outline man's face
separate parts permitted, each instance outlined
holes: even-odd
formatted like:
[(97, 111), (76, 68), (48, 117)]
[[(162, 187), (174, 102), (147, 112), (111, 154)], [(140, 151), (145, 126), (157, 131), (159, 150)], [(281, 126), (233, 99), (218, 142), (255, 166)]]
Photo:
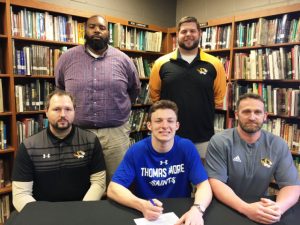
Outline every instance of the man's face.
[(174, 111), (170, 109), (157, 109), (151, 116), (151, 121), (146, 123), (148, 124), (147, 125), (148, 129), (152, 131), (152, 137), (153, 141), (164, 143), (168, 142), (173, 141), (175, 134), (179, 127), (179, 123), (177, 121), (177, 117)]
[(197, 28), (197, 24), (193, 22), (189, 22), (181, 24), (180, 30), (178, 32), (178, 46), (185, 50), (192, 50), (198, 47), (200, 38), (200, 33)]
[(87, 24), (85, 34), (86, 43), (88, 47), (95, 51), (98, 51), (106, 48), (109, 40), (109, 34), (106, 21), (103, 18), (99, 17), (91, 17), (87, 22)]
[(235, 116), (238, 121), (238, 126), (245, 132), (249, 134), (253, 134), (259, 131), (263, 125), (263, 123), (266, 119), (267, 115), (264, 111), (264, 105), (261, 101), (254, 99), (250, 98), (246, 98), (240, 102), (239, 108), (235, 114)]
[(49, 107), (46, 111), (46, 115), (49, 121), (49, 124), (52, 131), (55, 135), (55, 132), (66, 131), (64, 130), (70, 129), (74, 120), (75, 114), (74, 107), (72, 101), (70, 97), (65, 95), (61, 96), (57, 95), (55, 95), (51, 98), (50, 102)]

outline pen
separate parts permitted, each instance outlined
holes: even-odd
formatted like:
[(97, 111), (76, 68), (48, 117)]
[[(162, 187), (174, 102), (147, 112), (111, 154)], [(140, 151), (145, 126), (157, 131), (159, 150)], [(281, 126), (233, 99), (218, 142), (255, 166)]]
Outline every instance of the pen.
[(149, 199), (150, 203), (154, 206), (156, 206), (156, 205), (153, 200), (154, 199)]

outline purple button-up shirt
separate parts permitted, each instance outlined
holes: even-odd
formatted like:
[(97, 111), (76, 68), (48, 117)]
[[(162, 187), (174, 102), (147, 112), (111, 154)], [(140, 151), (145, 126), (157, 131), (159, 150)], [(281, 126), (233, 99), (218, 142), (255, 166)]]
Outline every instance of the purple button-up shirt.
[(80, 126), (88, 128), (97, 128), (114, 127), (122, 125), (127, 121), (130, 113), (131, 104), (136, 98), (140, 90), (140, 83), (137, 71), (131, 59), (125, 54), (116, 48), (109, 46), (106, 52), (98, 58), (92, 57), (86, 50), (84, 46), (77, 46), (69, 50), (60, 57), (55, 69), (55, 74), (56, 86), (73, 94), (76, 102), (76, 114), (74, 123)]

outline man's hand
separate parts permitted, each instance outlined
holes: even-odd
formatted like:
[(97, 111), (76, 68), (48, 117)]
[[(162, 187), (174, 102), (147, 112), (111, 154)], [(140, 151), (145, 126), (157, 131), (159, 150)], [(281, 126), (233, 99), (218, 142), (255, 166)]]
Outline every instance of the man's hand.
[(183, 215), (177, 222), (175, 225), (179, 225), (183, 224), (188, 225), (202, 225), (204, 224), (203, 217), (202, 219), (203, 214), (196, 208), (198, 207), (192, 206), (190, 210)]
[(281, 213), (279, 208), (275, 201), (274, 202), (268, 199), (261, 199), (261, 201), (259, 202), (250, 203), (248, 206), (247, 212), (245, 214), (248, 218), (259, 223), (266, 224), (271, 224), (279, 221), (281, 217)]
[(144, 218), (145, 218), (150, 221), (158, 219), (158, 217), (162, 214), (163, 210), (162, 206), (163, 204), (159, 200), (155, 199), (153, 199), (153, 202), (156, 204), (154, 205), (149, 201), (145, 201), (143, 202), (141, 211), (142, 211)]

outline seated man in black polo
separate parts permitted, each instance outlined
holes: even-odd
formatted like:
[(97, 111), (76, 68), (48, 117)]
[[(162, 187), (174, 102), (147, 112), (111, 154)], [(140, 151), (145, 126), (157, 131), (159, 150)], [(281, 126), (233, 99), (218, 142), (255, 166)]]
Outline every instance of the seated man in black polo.
[(84, 130), (72, 125), (75, 115), (75, 105), (73, 97), (69, 93), (60, 90), (56, 90), (48, 96), (46, 107), (46, 115), (49, 121), (49, 127), (34, 135), (26, 139), (20, 144), (15, 161), (12, 177), (12, 183), (13, 203), (17, 211), (21, 211), (27, 203), (35, 201), (70, 201), (81, 200), (85, 201), (94, 200), (99, 200), (105, 191), (106, 185), (106, 171), (105, 163), (101, 147), (97, 137), (91, 132)]

